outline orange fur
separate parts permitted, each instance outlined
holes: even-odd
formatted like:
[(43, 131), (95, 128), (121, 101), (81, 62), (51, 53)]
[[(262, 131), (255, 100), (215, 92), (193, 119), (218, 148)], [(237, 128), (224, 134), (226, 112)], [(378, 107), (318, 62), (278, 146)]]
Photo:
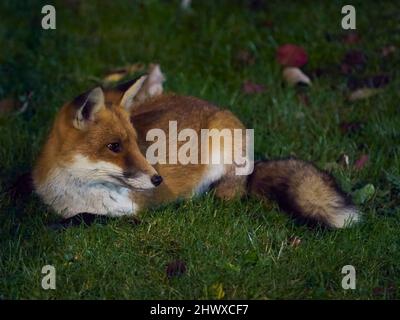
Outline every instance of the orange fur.
[[(177, 131), (187, 128), (193, 129), (200, 136), (200, 129), (227, 129), (231, 131), (246, 128), (229, 110), (222, 110), (210, 103), (196, 98), (167, 94), (160, 94), (152, 98), (140, 91), (141, 103), (133, 96), (126, 96), (132, 87), (130, 83), (103, 93), (98, 89), (80, 97), (62, 107), (56, 118), (52, 129), (35, 166), (33, 177), (37, 190), (50, 190), (42, 187), (48, 183), (54, 170), (64, 170), (76, 160), (74, 156), (78, 154), (84, 157), (86, 169), (91, 174), (90, 163), (103, 163), (112, 165), (111, 168), (118, 168), (123, 174), (139, 172), (151, 176), (157, 173), (163, 177), (163, 183), (158, 187), (139, 192), (130, 186), (129, 181), (121, 176), (122, 186), (132, 189), (130, 197), (135, 204), (134, 208), (142, 209), (190, 197), (203, 186), (214, 185), (216, 190), (216, 196), (227, 200), (250, 193), (263, 197), (273, 196), (283, 208), (299, 217), (309, 220), (322, 222), (332, 227), (344, 227), (347, 218), (358, 219), (357, 212), (337, 186), (332, 178), (312, 165), (300, 160), (289, 159), (257, 163), (253, 174), (249, 177), (234, 175), (235, 164), (227, 164), (217, 168), (215, 172), (212, 166), (200, 163), (200, 154), (197, 164), (158, 164), (151, 166), (146, 159), (145, 152), (152, 142), (146, 141), (147, 132), (153, 128), (163, 129), (169, 139), (169, 121), (176, 121), (178, 126)], [(122, 151), (114, 154), (106, 146), (114, 141), (122, 145)], [(221, 153), (224, 147), (221, 143), (220, 150), (209, 149), (210, 153)], [(121, 106), (121, 101), (131, 101), (132, 105)], [(177, 147), (183, 146), (184, 142), (177, 141)], [(79, 180), (78, 185), (91, 182)], [(79, 162), (73, 169), (79, 171)], [(66, 191), (71, 186), (65, 185)]]

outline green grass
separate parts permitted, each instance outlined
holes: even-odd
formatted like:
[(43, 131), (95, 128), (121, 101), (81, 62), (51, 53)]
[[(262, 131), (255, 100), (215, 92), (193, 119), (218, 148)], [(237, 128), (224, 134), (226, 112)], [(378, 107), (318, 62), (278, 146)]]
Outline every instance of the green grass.
[[(340, 28), (341, 7), (348, 2), (334, 1), (269, 2), (265, 10), (252, 11), (246, 1), (194, 1), (192, 13), (182, 13), (177, 1), (155, 1), (82, 1), (78, 9), (71, 8), (67, 1), (57, 1), (57, 30), (44, 31), (40, 26), (42, 3), (33, 1), (0, 1), (0, 98), (34, 92), (29, 108), (23, 115), (0, 115), (0, 299), (30, 298), (49, 299), (74, 298), (197, 299), (218, 297), (215, 286), (221, 285), (227, 299), (243, 298), (256, 299), (298, 298), (347, 299), (383, 299), (400, 297), (400, 214), (400, 111), (399, 107), (398, 50), (392, 57), (380, 58), (381, 47), (400, 43), (399, 7), (393, 2), (357, 1), (357, 31), (362, 38), (359, 44), (347, 45), (336, 39), (345, 32)], [(110, 69), (137, 62), (148, 63), (158, 61), (167, 77), (166, 90), (201, 97), (233, 110), (249, 127), (255, 129), (257, 155), (272, 158), (294, 155), (326, 167), (335, 162), (341, 153), (349, 155), (352, 164), (363, 153), (369, 154), (369, 163), (362, 169), (334, 167), (332, 172), (346, 190), (351, 192), (369, 183), (375, 186), (375, 195), (359, 207), (363, 212), (363, 222), (351, 229), (330, 231), (297, 225), (273, 204), (265, 206), (255, 200), (221, 203), (211, 195), (141, 214), (141, 225), (133, 225), (125, 218), (89, 227), (74, 227), (61, 232), (50, 230), (47, 225), (58, 218), (34, 195), (13, 202), (6, 191), (18, 175), (30, 169), (59, 106), (90, 87)], [(289, 42), (301, 45), (308, 51), (310, 60), (304, 71), (308, 72), (316, 68), (335, 67), (349, 49), (362, 49), (368, 57), (367, 68), (358, 76), (387, 72), (392, 80), (378, 96), (353, 103), (346, 101), (346, 77), (335, 72), (314, 80), (313, 86), (305, 91), (311, 100), (308, 106), (299, 103), (296, 90), (282, 85), (281, 70), (275, 60), (275, 51), (278, 45)], [(46, 291), (41, 288), (41, 268), (49, 263), (57, 269), (57, 289)], [(350, 264), (357, 269), (357, 290), (343, 290), (341, 268)], [(179, 259), (186, 263), (187, 273), (169, 280), (166, 273), (167, 263)], [(245, 79), (267, 85), (266, 93), (251, 95), (243, 94), (240, 87)], [(255, 65), (239, 65), (235, 58), (239, 50), (248, 50), (256, 58)], [(362, 122), (361, 129), (349, 135), (340, 132), (340, 122)], [(291, 247), (288, 242), (294, 235), (302, 240), (298, 247)], [(261, 27), (265, 20), (273, 21), (272, 28)], [(327, 42), (327, 34), (335, 39)]]

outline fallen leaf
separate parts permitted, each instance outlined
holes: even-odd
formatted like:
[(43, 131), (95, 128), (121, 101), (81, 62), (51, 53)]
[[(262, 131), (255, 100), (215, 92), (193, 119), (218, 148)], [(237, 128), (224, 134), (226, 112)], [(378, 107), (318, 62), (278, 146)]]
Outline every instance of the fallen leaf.
[(267, 88), (266, 87), (265, 85), (256, 83), (247, 80), (243, 83), (242, 87), (242, 91), (247, 94), (253, 94), (265, 92)]
[(220, 300), (224, 298), (225, 294), (225, 292), (223, 288), (223, 284), (221, 283), (214, 283), (210, 288), (210, 290), (209, 290), (212, 297), (214, 299)]
[(187, 270), (185, 262), (181, 260), (174, 260), (167, 265), (166, 272), (168, 278), (169, 278), (175, 277), (180, 276), (187, 272), (185, 271)]
[(361, 88), (354, 91), (348, 96), (348, 100), (351, 101), (355, 101), (363, 99), (366, 99), (375, 95), (382, 91), (380, 90), (382, 89), (368, 88)]
[(371, 199), (375, 193), (375, 188), (373, 184), (368, 184), (363, 187), (359, 189), (354, 191), (352, 194), (353, 201), (357, 204), (360, 205), (365, 203)]
[(364, 168), (369, 159), (369, 156), (365, 154), (364, 154), (360, 156), (356, 161), (354, 165), (354, 167), (358, 170), (360, 170)]
[(285, 67), (283, 71), (283, 77), (289, 85), (293, 86), (299, 84), (303, 84), (311, 86), (311, 81), (308, 76), (303, 73), (299, 68), (293, 67)]
[(302, 47), (292, 44), (287, 44), (280, 46), (277, 50), (276, 54), (276, 58), (279, 64), (289, 67), (300, 67), (304, 65), (308, 62), (308, 56), (306, 52)]

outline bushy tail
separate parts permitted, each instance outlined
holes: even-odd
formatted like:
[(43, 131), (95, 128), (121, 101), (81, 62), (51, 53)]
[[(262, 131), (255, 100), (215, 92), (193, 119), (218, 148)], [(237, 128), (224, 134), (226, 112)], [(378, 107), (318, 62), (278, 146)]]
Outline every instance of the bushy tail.
[(313, 165), (305, 161), (293, 159), (282, 160), (262, 161), (256, 163), (254, 170), (248, 181), (248, 188), (249, 193), (262, 197), (267, 197), (277, 201), (280, 207), (297, 218), (310, 222), (318, 222), (333, 228), (342, 228), (351, 224), (359, 220), (359, 214), (357, 210), (346, 195), (340, 190), (335, 181), (329, 174), (318, 169)]

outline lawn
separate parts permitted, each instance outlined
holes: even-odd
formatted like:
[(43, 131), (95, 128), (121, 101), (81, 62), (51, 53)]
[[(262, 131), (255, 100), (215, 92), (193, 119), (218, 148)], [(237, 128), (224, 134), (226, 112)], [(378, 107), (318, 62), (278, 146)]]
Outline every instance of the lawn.
[[(357, 11), (357, 36), (341, 29), (343, 1), (205, 1), (195, 1), (190, 12), (181, 11), (178, 1), (55, 1), (57, 30), (41, 29), (41, 7), (50, 2), (9, 0), (0, 2), (0, 100), (11, 97), (23, 99), (27, 92), (33, 92), (27, 110), (20, 114), (9, 112), (0, 115), (0, 299), (203, 299), (212, 298), (235, 299), (387, 299), (400, 297), (400, 139), (399, 74), (400, 8), (394, 1), (351, 1)], [(48, 227), (58, 219), (34, 194), (13, 198), (8, 190), (19, 175), (30, 171), (59, 106), (103, 80), (108, 71), (138, 62), (145, 63), (159, 62), (166, 77), (165, 90), (200, 97), (232, 110), (250, 128), (255, 128), (255, 157), (277, 158), (292, 155), (311, 161), (331, 172), (346, 191), (353, 194), (363, 214), (363, 222), (352, 228), (334, 231), (321, 228), (310, 228), (295, 223), (274, 204), (263, 204), (254, 198), (224, 203), (214, 198), (212, 192), (199, 198), (143, 213), (138, 224), (126, 218), (57, 230)], [(287, 42), (304, 47), (310, 60), (302, 70), (312, 78), (313, 86), (296, 88), (285, 86), (281, 67), (275, 59), (276, 48)], [(388, 76), (388, 82), (375, 96), (351, 102), (346, 98), (361, 80), (379, 75)], [(43, 265), (54, 265), (57, 275), (56, 290), (42, 290)], [(356, 269), (356, 290), (343, 290), (341, 269), (350, 264)], [(343, 70), (343, 56), (354, 50), (363, 56), (361, 63), (350, 62), (350, 70)], [(247, 93), (242, 89), (245, 81), (262, 85), (258, 93)], [(338, 160), (343, 153), (349, 157), (349, 165), (342, 165)], [(365, 186), (375, 189), (364, 197)]]

